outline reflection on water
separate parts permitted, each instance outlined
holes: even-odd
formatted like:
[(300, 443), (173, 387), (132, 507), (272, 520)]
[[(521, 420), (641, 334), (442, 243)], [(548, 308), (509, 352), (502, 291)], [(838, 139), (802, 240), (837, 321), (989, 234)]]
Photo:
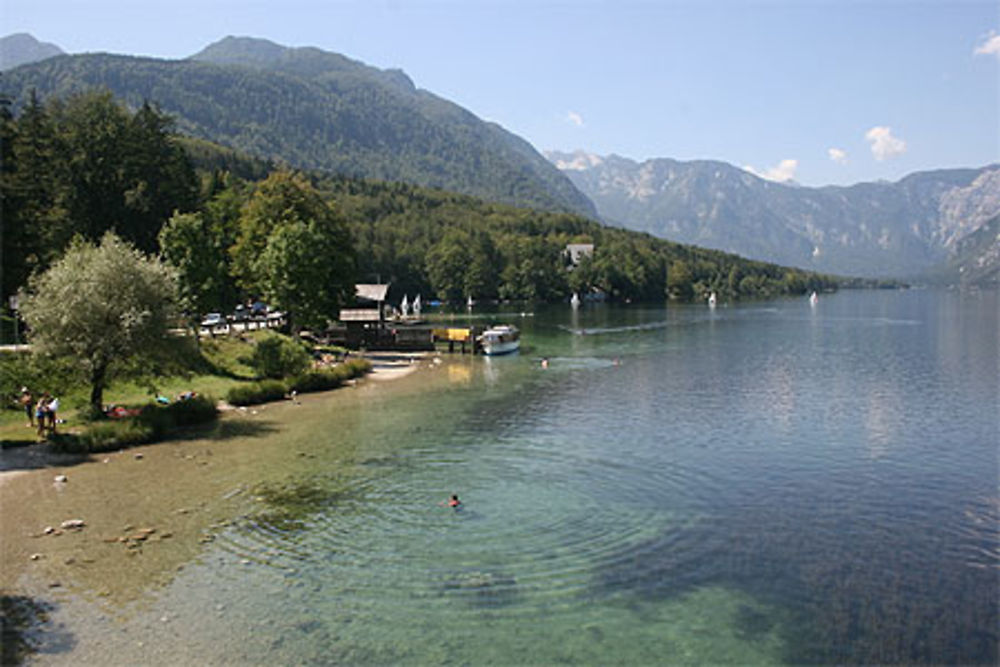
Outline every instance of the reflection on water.
[[(997, 662), (998, 504), (996, 414), (982, 406), (997, 406), (997, 296), (863, 291), (826, 297), (815, 309), (800, 301), (709, 309), (700, 307), (545, 309), (520, 322), (532, 352), (498, 359), (455, 357), (407, 379), (416, 390), (332, 396), (329, 411), (302, 412), (292, 446), (279, 433), (270, 447), (290, 455), (267, 457), (266, 470), (247, 460), (231, 519), (218, 524), (199, 561), (188, 566), (148, 606), (120, 620), (68, 616), (87, 639), (67, 659), (135, 662), (346, 663), (579, 663), (583, 664), (988, 663)], [(464, 499), (460, 513), (438, 504), (452, 492)]]

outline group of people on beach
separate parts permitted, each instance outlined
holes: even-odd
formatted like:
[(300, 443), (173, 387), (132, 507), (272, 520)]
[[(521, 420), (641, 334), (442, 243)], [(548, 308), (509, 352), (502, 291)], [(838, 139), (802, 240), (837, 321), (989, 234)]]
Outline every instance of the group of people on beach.
[(39, 438), (45, 438), (47, 433), (56, 433), (57, 413), (59, 406), (59, 399), (51, 396), (48, 392), (43, 392), (36, 400), (32, 392), (26, 387), (22, 387), (19, 401), (25, 412), (28, 422), (27, 426), (36, 428)]

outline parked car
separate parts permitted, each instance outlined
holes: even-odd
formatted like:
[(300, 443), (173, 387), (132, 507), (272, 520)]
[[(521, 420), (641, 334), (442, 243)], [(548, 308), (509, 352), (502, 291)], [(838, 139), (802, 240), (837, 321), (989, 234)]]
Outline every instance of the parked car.
[(235, 307), (232, 319), (235, 322), (244, 322), (250, 319), (250, 313), (246, 306), (241, 304)]
[(255, 319), (264, 319), (269, 311), (268, 307), (264, 302), (256, 301), (250, 306), (250, 314)]
[(226, 321), (220, 313), (207, 313), (201, 323), (201, 327), (210, 328), (226, 324)]

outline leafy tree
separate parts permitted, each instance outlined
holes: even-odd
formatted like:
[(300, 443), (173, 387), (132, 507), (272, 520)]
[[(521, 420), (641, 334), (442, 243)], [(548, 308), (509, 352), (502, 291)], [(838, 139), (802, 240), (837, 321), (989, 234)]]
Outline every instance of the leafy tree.
[(287, 311), (291, 329), (296, 332), (303, 326), (324, 326), (353, 293), (355, 266), (353, 246), (345, 223), (303, 176), (279, 170), (262, 182), (242, 212), (239, 238), (232, 249), (233, 269), (244, 288), (259, 293), (274, 305)]
[(308, 350), (298, 341), (278, 335), (272, 335), (258, 341), (252, 357), (252, 366), (262, 377), (277, 379), (281, 379), (287, 376), (299, 374), (307, 370), (311, 363), (311, 357)]
[(427, 272), (431, 286), (438, 298), (448, 302), (459, 303), (471, 294), (467, 290), (466, 271), (471, 261), (471, 255), (469, 247), (471, 242), (468, 233), (458, 229), (447, 232), (441, 240), (430, 249), (427, 256)]
[(155, 251), (160, 228), (175, 210), (190, 211), (197, 205), (197, 178), (182, 148), (173, 140), (171, 120), (148, 104), (133, 115), (107, 93), (91, 92), (43, 104), (32, 94), (18, 119), (3, 117), (3, 177), (0, 181), (0, 214), (3, 220), (3, 293), (5, 297), (24, 285), (30, 272), (43, 270), (61, 254), (76, 234), (95, 242), (109, 229), (146, 252)]
[(103, 392), (115, 367), (163, 348), (168, 339), (168, 327), (173, 317), (177, 294), (175, 272), (158, 259), (148, 257), (109, 232), (97, 246), (79, 238), (73, 242), (64, 256), (43, 273), (34, 276), (22, 296), (21, 312), (29, 328), (29, 339), (36, 353), (48, 356), (71, 356), (79, 361), (79, 369), (91, 387), (90, 406), (94, 414), (101, 413)]
[(690, 300), (694, 294), (693, 285), (693, 273), (688, 263), (683, 260), (678, 260), (671, 263), (668, 268), (666, 286), (667, 293), (670, 298), (685, 300)]
[(567, 272), (562, 259), (562, 247), (541, 237), (514, 237), (505, 244), (504, 249), (506, 265), (502, 273), (501, 297), (509, 299), (520, 299), (532, 301), (550, 301), (560, 299), (565, 295), (567, 288), (566, 278)]
[(3, 300), (25, 284), (31, 272), (45, 266), (61, 251), (65, 244), (66, 210), (61, 206), (62, 194), (58, 185), (63, 170), (57, 166), (55, 130), (51, 116), (33, 93), (20, 118), (16, 120), (4, 110), (2, 121), (3, 133), (2, 180), (0, 184), (0, 213), (3, 224)]
[(220, 285), (227, 277), (225, 252), (214, 243), (201, 213), (174, 214), (160, 232), (159, 241), (163, 256), (178, 272), (179, 304), (194, 326), (204, 313), (221, 309), (223, 304), (219, 302)]

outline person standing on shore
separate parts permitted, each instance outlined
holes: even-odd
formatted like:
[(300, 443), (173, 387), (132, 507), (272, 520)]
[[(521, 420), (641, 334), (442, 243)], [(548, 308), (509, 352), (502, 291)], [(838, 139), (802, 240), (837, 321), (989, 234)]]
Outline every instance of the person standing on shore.
[(59, 406), (59, 401), (58, 397), (52, 398), (47, 407), (48, 429), (53, 435), (56, 431), (57, 413)]
[(44, 438), (48, 418), (50, 398), (48, 392), (43, 392), (35, 407), (35, 417), (37, 425), (37, 431), (39, 438)]
[(20, 405), (22, 406), (28, 419), (27, 427), (35, 427), (35, 417), (34, 419), (35, 408), (33, 396), (29, 389), (26, 386), (21, 388), (21, 394), (19, 400)]

